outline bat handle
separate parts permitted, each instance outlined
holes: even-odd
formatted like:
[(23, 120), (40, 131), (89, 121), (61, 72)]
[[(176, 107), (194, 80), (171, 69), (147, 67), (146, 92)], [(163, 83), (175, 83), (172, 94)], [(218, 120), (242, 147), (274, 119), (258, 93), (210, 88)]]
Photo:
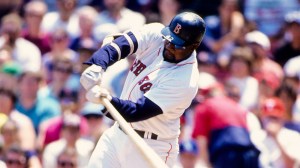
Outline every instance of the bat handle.
[(103, 104), (107, 109), (112, 117), (117, 121), (122, 129), (129, 137), (135, 144), (140, 151), (141, 153), (148, 162), (153, 168), (167, 168), (167, 166), (163, 161), (151, 147), (139, 136), (127, 122), (120, 114), (110, 102), (107, 98), (103, 97), (99, 98), (102, 100)]

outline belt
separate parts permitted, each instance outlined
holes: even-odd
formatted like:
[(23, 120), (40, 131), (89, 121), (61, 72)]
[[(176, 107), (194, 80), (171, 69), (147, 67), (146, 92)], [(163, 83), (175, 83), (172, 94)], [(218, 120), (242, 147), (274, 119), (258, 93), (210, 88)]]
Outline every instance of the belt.
[[(135, 132), (142, 138), (156, 140), (158, 139), (158, 135), (154, 133), (143, 131), (134, 129)], [(119, 125), (119, 129), (125, 133), (126, 134), (120, 126)]]

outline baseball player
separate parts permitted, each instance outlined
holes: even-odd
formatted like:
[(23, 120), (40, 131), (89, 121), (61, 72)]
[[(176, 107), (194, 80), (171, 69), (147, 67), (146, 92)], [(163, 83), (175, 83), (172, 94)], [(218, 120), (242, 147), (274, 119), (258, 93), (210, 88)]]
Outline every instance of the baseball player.
[[(169, 25), (165, 27), (159, 23), (154, 23), (148, 24), (140, 29), (128, 31), (108, 44), (97, 50), (86, 63), (90, 65), (82, 74), (80, 80), (83, 87), (87, 90), (86, 97), (89, 101), (96, 103), (102, 103), (99, 97), (106, 97), (132, 127), (161, 158), (169, 167), (173, 166), (179, 151), (178, 142), (180, 118), (186, 108), (188, 108), (196, 94), (197, 90), (198, 73), (195, 49), (200, 45), (205, 31), (205, 24), (202, 18), (196, 14), (189, 12), (184, 12), (175, 16)], [(99, 167), (106, 168), (128, 167), (133, 168), (149, 167), (148, 162), (144, 159), (128, 136), (122, 130), (116, 121), (115, 124), (102, 135), (97, 144), (90, 159), (88, 167), (93, 168)], [(99, 86), (103, 72), (111, 65), (117, 61), (133, 54), (136, 56), (134, 63), (130, 69), (123, 88), (120, 98), (112, 97), (107, 90)], [(111, 117), (107, 112), (106, 116)]]

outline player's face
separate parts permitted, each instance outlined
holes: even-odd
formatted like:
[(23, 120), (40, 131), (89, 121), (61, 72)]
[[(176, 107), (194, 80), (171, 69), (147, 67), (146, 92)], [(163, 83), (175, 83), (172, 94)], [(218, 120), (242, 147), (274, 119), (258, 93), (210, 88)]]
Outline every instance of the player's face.
[(191, 54), (199, 45), (198, 43), (193, 44), (186, 46), (178, 46), (171, 43), (170, 41), (166, 40), (165, 41), (163, 53), (163, 56), (165, 61), (173, 63), (177, 63), (182, 61), (188, 58)]

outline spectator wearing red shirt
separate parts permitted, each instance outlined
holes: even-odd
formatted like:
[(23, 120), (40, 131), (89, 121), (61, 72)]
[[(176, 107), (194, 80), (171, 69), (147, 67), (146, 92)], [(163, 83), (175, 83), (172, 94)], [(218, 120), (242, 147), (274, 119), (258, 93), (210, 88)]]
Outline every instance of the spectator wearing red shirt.
[(210, 88), (209, 94), (210, 96), (195, 108), (195, 123), (192, 135), (197, 141), (203, 161), (209, 166), (216, 168), (220, 167), (224, 168), (228, 167), (233, 168), (254, 168), (258, 167), (258, 160), (259, 152), (251, 142), (246, 120), (247, 113), (237, 102), (226, 96), (222, 87), (217, 85)]
[(50, 41), (50, 36), (44, 32), (40, 29), (41, 23), (44, 16), (47, 11), (47, 7), (45, 3), (42, 1), (31, 1), (26, 4), (25, 9), (25, 17), (24, 19), (25, 23), (25, 27), (22, 32), (22, 36), (27, 40), (35, 44), (41, 51), (42, 55), (50, 51), (51, 50)]

